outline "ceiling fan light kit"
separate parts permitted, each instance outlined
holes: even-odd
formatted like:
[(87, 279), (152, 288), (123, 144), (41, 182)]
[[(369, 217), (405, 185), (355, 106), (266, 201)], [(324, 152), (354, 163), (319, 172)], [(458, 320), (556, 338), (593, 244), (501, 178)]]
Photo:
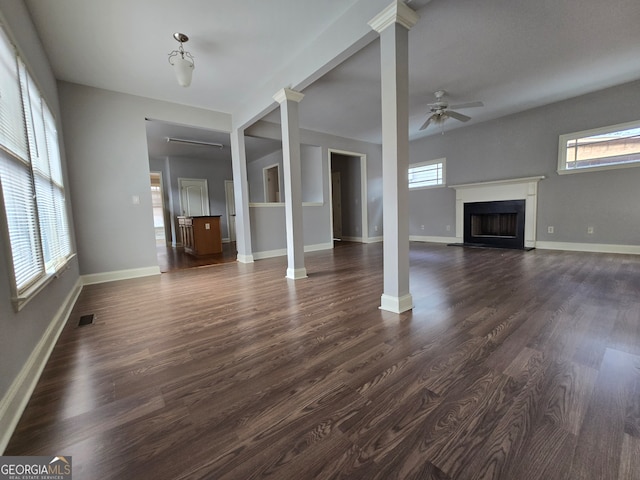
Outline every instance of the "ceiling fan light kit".
[(183, 87), (187, 87), (191, 84), (193, 71), (195, 67), (194, 58), (190, 52), (184, 50), (183, 43), (186, 43), (189, 39), (188, 35), (178, 32), (177, 32), (172, 35), (180, 44), (178, 49), (173, 51), (168, 54), (168, 61), (173, 66), (179, 85)]
[(453, 110), (454, 109), (461, 109), (479, 107), (484, 106), (483, 102), (477, 101), (453, 105), (449, 105), (445, 98), (447, 92), (443, 90), (439, 90), (434, 93), (437, 102), (429, 104), (430, 110), (430, 114), (419, 130), (421, 131), (427, 128), (432, 123), (442, 125), (448, 117), (462, 122), (466, 122), (472, 118)]

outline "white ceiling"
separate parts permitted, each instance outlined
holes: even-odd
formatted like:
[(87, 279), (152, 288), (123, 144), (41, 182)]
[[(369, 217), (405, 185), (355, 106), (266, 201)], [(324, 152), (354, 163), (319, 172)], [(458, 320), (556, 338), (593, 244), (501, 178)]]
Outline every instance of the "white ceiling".
[[(107, 2), (80, 0), (26, 0), (53, 66), (57, 79), (231, 113), (273, 74), (282, 69), (358, 0), (183, 0), (111, 0)], [(411, 4), (422, 17), (410, 33), (410, 135), (414, 137), (440, 131), (433, 127), (418, 133), (436, 89), (448, 90), (451, 103), (483, 100), (485, 107), (462, 111), (474, 118), (466, 125), (521, 111), (640, 78), (640, 0), (441, 0), (415, 0)], [(368, 141), (381, 142), (379, 45), (377, 39), (303, 91), (306, 95), (300, 106), (300, 125), (305, 128)], [(177, 47), (172, 32), (182, 31), (192, 38), (185, 46), (196, 58), (193, 84), (187, 89), (179, 87), (167, 62), (167, 53)], [(448, 119), (447, 128), (464, 125)], [(279, 122), (278, 114), (272, 113), (266, 119)]]
[[(197, 159), (209, 162), (231, 162), (230, 135), (226, 133), (148, 119), (146, 123), (148, 154), (150, 159), (164, 159), (165, 157)], [(246, 158), (249, 162), (259, 159), (282, 148), (281, 140), (273, 140), (246, 136), (245, 141)], [(167, 138), (172, 138), (222, 144), (222, 148), (212, 146), (183, 144), (171, 142), (167, 142)]]

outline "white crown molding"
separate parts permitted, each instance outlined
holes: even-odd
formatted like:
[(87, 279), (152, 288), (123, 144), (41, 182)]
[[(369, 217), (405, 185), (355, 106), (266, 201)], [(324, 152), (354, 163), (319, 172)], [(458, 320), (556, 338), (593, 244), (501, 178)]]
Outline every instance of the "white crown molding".
[(417, 23), (419, 16), (416, 12), (409, 7), (401, 0), (395, 0), (392, 4), (387, 7), (368, 23), (371, 28), (377, 32), (380, 33), (392, 24), (397, 23), (409, 30)]
[(297, 102), (299, 102), (304, 98), (304, 94), (288, 88), (283, 88), (273, 95), (273, 99), (280, 104), (284, 103), (285, 101), (290, 100)]

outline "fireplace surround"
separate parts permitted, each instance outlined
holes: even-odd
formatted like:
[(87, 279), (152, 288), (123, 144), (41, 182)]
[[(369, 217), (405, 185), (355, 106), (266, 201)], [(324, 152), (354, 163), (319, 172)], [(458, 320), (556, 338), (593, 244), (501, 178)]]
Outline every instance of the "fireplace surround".
[[(546, 177), (543, 176), (529, 177), (456, 185), (450, 186), (456, 190), (456, 241), (464, 244), (465, 240), (464, 231), (465, 213), (465, 204), (475, 203), (511, 201), (517, 200), (523, 202), (524, 215), (523, 222), (523, 246), (509, 248), (521, 248), (530, 249), (536, 247), (536, 231), (538, 182)], [(485, 219), (485, 224), (492, 223), (490, 219)]]

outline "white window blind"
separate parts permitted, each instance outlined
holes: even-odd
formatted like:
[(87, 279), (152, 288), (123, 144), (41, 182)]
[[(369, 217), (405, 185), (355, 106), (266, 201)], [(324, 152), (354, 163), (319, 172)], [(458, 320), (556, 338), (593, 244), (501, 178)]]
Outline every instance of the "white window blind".
[(14, 48), (4, 33), (0, 28), (0, 145), (6, 150), (20, 158), (28, 159), (27, 142), (21, 92), (18, 74), (18, 63)]
[(17, 55), (5, 32), (0, 27), (0, 183), (13, 265), (15, 298), (19, 304), (27, 298), (32, 290), (68, 261), (71, 247), (65, 201), (65, 195), (55, 120), (23, 62)]

